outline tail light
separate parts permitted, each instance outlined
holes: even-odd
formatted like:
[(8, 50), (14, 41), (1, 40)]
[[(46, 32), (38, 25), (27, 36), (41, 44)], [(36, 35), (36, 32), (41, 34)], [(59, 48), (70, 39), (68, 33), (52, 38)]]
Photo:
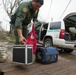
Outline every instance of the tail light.
[(65, 30), (63, 28), (60, 32), (59, 38), (64, 39), (65, 34)]

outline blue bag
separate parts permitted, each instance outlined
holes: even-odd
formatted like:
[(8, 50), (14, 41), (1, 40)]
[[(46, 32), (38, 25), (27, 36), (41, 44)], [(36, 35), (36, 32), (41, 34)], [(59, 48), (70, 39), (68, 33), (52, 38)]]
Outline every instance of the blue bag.
[(37, 47), (36, 56), (36, 61), (42, 63), (46, 64), (54, 62), (57, 62), (58, 58), (58, 56), (59, 52), (58, 52), (57, 48), (53, 47), (45, 47), (47, 48), (43, 47)]

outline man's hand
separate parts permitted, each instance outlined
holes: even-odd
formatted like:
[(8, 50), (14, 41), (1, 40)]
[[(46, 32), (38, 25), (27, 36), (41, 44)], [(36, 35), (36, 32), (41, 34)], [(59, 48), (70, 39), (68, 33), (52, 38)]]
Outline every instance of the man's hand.
[(25, 44), (26, 39), (25, 38), (22, 34), (22, 30), (18, 28), (17, 27), (17, 31), (19, 38), (19, 43), (24, 44)]
[(26, 39), (24, 38), (26, 37), (21, 36), (19, 37), (19, 41), (21, 44), (25, 44)]

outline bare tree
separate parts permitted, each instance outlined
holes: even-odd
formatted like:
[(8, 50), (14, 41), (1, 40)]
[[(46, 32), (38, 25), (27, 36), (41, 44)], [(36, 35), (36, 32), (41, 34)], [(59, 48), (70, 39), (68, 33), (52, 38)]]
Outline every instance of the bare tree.
[(1, 28), (2, 21), (0, 21), (0, 31), (3, 31), (2, 26)]
[[(3, 5), (6, 12), (9, 18), (11, 18), (11, 16), (14, 12), (16, 8), (17, 8), (21, 1), (24, 1), (22, 0), (2, 0)], [(12, 31), (12, 25), (10, 25), (10, 34)]]

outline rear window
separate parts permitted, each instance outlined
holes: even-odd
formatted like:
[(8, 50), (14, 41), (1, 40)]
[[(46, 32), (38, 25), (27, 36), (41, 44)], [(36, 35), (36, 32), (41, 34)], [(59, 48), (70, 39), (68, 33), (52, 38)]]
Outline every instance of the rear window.
[(52, 22), (54, 23), (50, 23), (50, 29), (61, 29), (61, 22)]

